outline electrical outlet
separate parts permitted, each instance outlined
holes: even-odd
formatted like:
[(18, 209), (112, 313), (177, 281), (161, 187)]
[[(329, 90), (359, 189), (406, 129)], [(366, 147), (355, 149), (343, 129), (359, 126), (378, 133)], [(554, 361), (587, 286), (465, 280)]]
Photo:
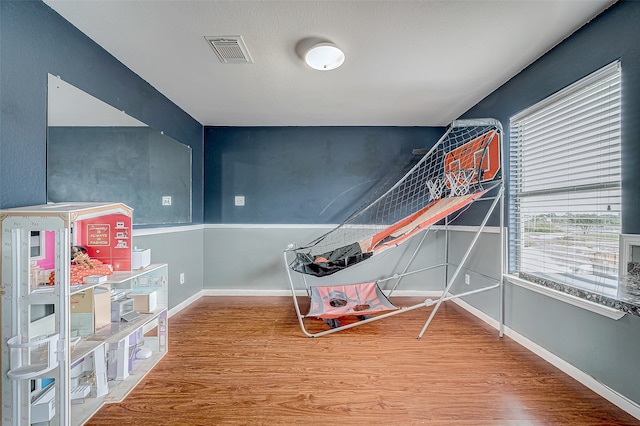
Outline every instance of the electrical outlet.
[(180, 273), (180, 279), (179, 277), (180, 284), (184, 284), (185, 282), (185, 275), (184, 273)]
[(163, 196), (162, 199), (162, 205), (165, 206), (171, 206), (172, 204), (172, 197), (170, 196)]
[(465, 283), (466, 285), (470, 285), (470, 278), (469, 274), (465, 274), (464, 279), (465, 277)]
[(237, 195), (234, 200), (235, 206), (244, 206), (245, 204), (245, 197), (243, 196)]

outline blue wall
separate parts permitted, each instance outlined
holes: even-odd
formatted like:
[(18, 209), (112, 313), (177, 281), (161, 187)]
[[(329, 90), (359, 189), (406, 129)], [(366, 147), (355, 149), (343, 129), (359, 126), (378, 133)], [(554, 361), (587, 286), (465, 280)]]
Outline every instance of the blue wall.
[[(497, 118), (502, 122), (508, 139), (510, 117), (609, 63), (621, 59), (622, 68), (622, 233), (640, 233), (640, 169), (638, 163), (640, 153), (640, 1), (621, 1), (610, 8), (502, 86), (465, 114), (466, 118), (485, 116)], [(506, 146), (504, 164), (509, 164), (508, 151)]]
[[(264, 223), (332, 223), (345, 216), (345, 208), (357, 199), (358, 192), (388, 169), (380, 160), (401, 161), (401, 152), (433, 143), (441, 129), (415, 128), (206, 128), (204, 139), (207, 149), (205, 168), (202, 126), (40, 1), (0, 1), (0, 104), (0, 208), (42, 203), (46, 201), (46, 73), (57, 75), (83, 90), (192, 147), (193, 151), (193, 222)], [(495, 117), (502, 121), (508, 134), (508, 120), (510, 116), (617, 58), (621, 58), (623, 68), (623, 233), (640, 233), (640, 170), (634, 164), (640, 153), (639, 133), (640, 85), (640, 50), (636, 23), (640, 21), (640, 2), (620, 2), (604, 13), (471, 109), (464, 117)], [(241, 210), (233, 206), (233, 195), (246, 195), (248, 205)], [(361, 162), (349, 169), (348, 161)], [(203, 195), (205, 169), (207, 194)]]
[[(623, 1), (614, 5), (505, 84), (466, 113), (464, 117), (492, 116), (502, 121), (508, 136), (509, 118), (513, 115), (611, 62), (620, 58), (622, 66), (622, 195), (622, 232), (627, 233), (640, 233), (640, 137), (640, 2)], [(514, 285), (506, 285), (505, 290), (505, 322), (506, 326), (590, 376), (628, 398), (636, 404), (640, 404), (640, 370), (637, 365), (640, 348), (640, 316), (626, 315), (617, 321)]]
[[(341, 222), (386, 182), (395, 183), (406, 171), (406, 167), (420, 158), (411, 154), (414, 148), (431, 147), (444, 132), (444, 128), (423, 127), (205, 127), (205, 223), (325, 224)], [(243, 208), (234, 205), (234, 195), (245, 195), (246, 204)]]
[(203, 129), (200, 124), (42, 2), (38, 1), (11, 1), (1, 0), (0, 8), (0, 208), (46, 203), (46, 153), (47, 73), (60, 76), (64, 80), (86, 92), (191, 147), (193, 152), (193, 223), (201, 223), (203, 216), (203, 142)]

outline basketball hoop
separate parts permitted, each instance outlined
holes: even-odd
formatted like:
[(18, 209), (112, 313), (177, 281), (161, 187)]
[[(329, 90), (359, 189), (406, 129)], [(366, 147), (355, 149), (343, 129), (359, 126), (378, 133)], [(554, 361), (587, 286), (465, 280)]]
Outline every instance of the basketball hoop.
[(464, 195), (469, 193), (471, 183), (474, 181), (476, 175), (475, 170), (471, 169), (460, 169), (458, 170), (452, 170), (445, 173), (445, 176), (447, 185), (450, 189), (450, 196), (457, 196)]
[(442, 198), (446, 187), (445, 179), (435, 178), (427, 182), (427, 186), (432, 200), (436, 200)]

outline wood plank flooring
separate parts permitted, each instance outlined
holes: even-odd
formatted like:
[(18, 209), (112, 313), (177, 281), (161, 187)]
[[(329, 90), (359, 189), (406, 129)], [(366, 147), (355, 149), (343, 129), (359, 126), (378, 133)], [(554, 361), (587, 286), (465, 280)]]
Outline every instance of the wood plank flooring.
[[(451, 302), (444, 303), (421, 341), (416, 338), (432, 308), (419, 309), (330, 335), (313, 339), (303, 336), (290, 297), (204, 297), (169, 319), (170, 351), (160, 363), (122, 403), (106, 405), (86, 424), (98, 425), (421, 425), (639, 425), (637, 420), (508, 338), (500, 339), (496, 331)], [(321, 320), (306, 319), (313, 332), (327, 328)], [(406, 306), (421, 302), (414, 298), (394, 298), (396, 305)]]

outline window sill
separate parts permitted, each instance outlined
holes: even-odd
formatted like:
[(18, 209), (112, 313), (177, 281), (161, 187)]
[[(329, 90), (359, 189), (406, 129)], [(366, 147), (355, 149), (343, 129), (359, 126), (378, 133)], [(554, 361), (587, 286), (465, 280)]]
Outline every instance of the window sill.
[(582, 290), (575, 289), (571, 294), (560, 290), (564, 286), (559, 285), (555, 286), (560, 288), (552, 288), (548, 286), (543, 282), (537, 283), (521, 278), (515, 275), (506, 274), (505, 279), (511, 283), (530, 290), (590, 311), (618, 321), (627, 313), (633, 315), (640, 316), (640, 308), (631, 304), (613, 299), (609, 297), (599, 295)]

